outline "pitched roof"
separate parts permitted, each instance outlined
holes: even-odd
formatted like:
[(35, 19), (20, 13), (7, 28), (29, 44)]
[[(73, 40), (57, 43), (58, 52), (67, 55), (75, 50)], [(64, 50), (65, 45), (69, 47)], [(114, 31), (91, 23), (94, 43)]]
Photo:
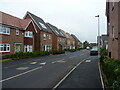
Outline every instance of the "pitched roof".
[(40, 29), (41, 30), (45, 31), (46, 32), (52, 33), (52, 31), (48, 28), (46, 24), (43, 20), (44, 19), (42, 19), (39, 17), (29, 12), (26, 13), (29, 14), (33, 20), (37, 25)]
[(79, 39), (73, 34), (70, 35), (77, 41), (79, 41)]
[(53, 24), (47, 23), (46, 23), (51, 29), (53, 32), (54, 33), (58, 36), (65, 37), (65, 36), (57, 27), (52, 25)]
[(21, 19), (14, 16), (8, 14), (0, 11), (0, 16), (1, 14), (2, 19), (0, 19), (0, 23), (3, 24), (13, 26), (18, 28), (22, 28), (21, 27), (20, 21)]
[(74, 39), (68, 32), (66, 33), (68, 38), (72, 40), (74, 40)]
[(19, 21), (21, 22), (20, 23), (22, 28), (26, 28), (27, 26), (31, 21), (31, 19), (23, 19)]

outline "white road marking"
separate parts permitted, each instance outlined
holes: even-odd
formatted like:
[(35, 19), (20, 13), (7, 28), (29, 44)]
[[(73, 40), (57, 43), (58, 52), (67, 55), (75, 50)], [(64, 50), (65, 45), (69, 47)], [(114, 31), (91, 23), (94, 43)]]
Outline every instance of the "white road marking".
[(81, 63), (85, 61), (86, 60), (83, 60), (77, 64), (65, 77), (61, 80), (60, 81), (59, 83), (52, 88), (52, 90), (55, 90), (66, 78), (78, 67)]
[(27, 64), (31, 62), (32, 61), (29, 61), (27, 62), (15, 65), (7, 66), (9, 67), (5, 67), (3, 68), (8, 68), (20, 65)]
[(56, 63), (56, 61), (51, 62), (54, 63)]
[(20, 67), (15, 69), (19, 70), (25, 70), (29, 68), (30, 67)]
[(35, 61), (33, 62), (29, 63), (31, 64), (36, 64), (38, 62)]
[(87, 60), (84, 62), (91, 62), (91, 60)]
[(62, 61), (56, 61), (60, 63), (65, 63), (67, 61), (60, 60)]
[(21, 73), (11, 77), (1, 80), (0, 79), (0, 83), (14, 78), (21, 76), (28, 73), (32, 72), (41, 68), (43, 67), (41, 66), (39, 67), (38, 67), (34, 69)]
[(45, 62), (41, 63), (38, 64), (42, 65), (45, 65), (47, 63)]
[(65, 59), (61, 59), (61, 60), (51, 62), (53, 63), (60, 62), (60, 63), (67, 62), (62, 60), (66, 60)]

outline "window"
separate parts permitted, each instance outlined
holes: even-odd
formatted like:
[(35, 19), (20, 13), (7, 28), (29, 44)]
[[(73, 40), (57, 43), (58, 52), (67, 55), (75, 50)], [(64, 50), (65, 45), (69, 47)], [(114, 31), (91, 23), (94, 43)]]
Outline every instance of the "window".
[(49, 39), (51, 39), (51, 35), (49, 33)]
[(39, 22), (39, 24), (43, 27), (41, 28), (47, 29), (47, 28), (43, 23)]
[(50, 45), (45, 45), (43, 46), (44, 50), (45, 51), (50, 51), (51, 47)]
[(30, 31), (25, 31), (25, 37), (31, 37), (32, 39), (33, 33)]
[(10, 44), (0, 44), (0, 52), (10, 52)]
[(19, 35), (19, 31), (20, 30), (16, 29), (16, 35)]
[(0, 33), (2, 34), (6, 34), (10, 35), (10, 28), (0, 25)]
[(112, 27), (112, 37), (115, 38), (115, 34), (114, 36), (115, 33), (115, 30), (113, 25)]
[(54, 31), (58, 34), (60, 33), (56, 30)]
[(32, 45), (25, 45), (25, 47), (24, 51), (27, 52), (32, 52), (33, 50), (32, 49)]
[(43, 37), (43, 39), (46, 40), (46, 34), (44, 32)]

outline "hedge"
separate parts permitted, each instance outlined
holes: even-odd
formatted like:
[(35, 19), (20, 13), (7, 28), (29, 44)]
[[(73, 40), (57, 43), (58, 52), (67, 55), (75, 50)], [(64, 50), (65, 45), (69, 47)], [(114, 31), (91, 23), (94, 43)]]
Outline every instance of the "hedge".
[(74, 52), (78, 50), (81, 50), (81, 48), (77, 49), (70, 49), (62, 50), (56, 51), (58, 50), (54, 51), (41, 51), (27, 52), (18, 52), (10, 55), (6, 55), (1, 58), (4, 59), (8, 59), (17, 60), (26, 58), (30, 58), (39, 56), (43, 56), (52, 54), (53, 55), (58, 54), (62, 54), (66, 52), (64, 51), (70, 52)]
[(63, 50), (60, 51), (41, 51), (27, 52), (18, 52), (10, 55), (6, 55), (1, 58), (4, 59), (8, 59), (17, 60), (26, 58), (30, 58), (39, 56), (43, 56), (53, 54), (53, 55), (58, 54), (62, 54), (66, 52)]
[(108, 58), (104, 58), (101, 62), (102, 69), (105, 75), (106, 75), (107, 83), (107, 88), (112, 88), (114, 90), (120, 90), (120, 61)]

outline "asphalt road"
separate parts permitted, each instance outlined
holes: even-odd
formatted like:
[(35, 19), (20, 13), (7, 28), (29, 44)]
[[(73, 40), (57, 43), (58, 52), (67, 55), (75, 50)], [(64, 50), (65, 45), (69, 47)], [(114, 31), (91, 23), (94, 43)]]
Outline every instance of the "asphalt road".
[[(98, 67), (98, 58), (95, 56), (90, 56), (88, 50), (81, 50), (81, 51), (65, 53), (66, 54), (54, 55), (46, 56), (34, 58), (20, 60), (18, 61), (7, 61), (2, 63), (2, 79), (0, 82), (1, 83), (3, 88), (51, 88), (56, 87), (57, 84), (72, 70), (76, 67), (76, 69), (57, 87), (60, 88), (85, 88), (87, 85), (89, 89), (90, 88), (100, 88), (102, 87), (101, 84)], [(78, 79), (78, 77), (76, 78), (78, 83), (77, 86), (73, 84), (72, 83), (72, 78), (77, 77), (74, 75), (80, 75)], [(88, 62), (86, 61), (87, 59), (88, 61)]]

